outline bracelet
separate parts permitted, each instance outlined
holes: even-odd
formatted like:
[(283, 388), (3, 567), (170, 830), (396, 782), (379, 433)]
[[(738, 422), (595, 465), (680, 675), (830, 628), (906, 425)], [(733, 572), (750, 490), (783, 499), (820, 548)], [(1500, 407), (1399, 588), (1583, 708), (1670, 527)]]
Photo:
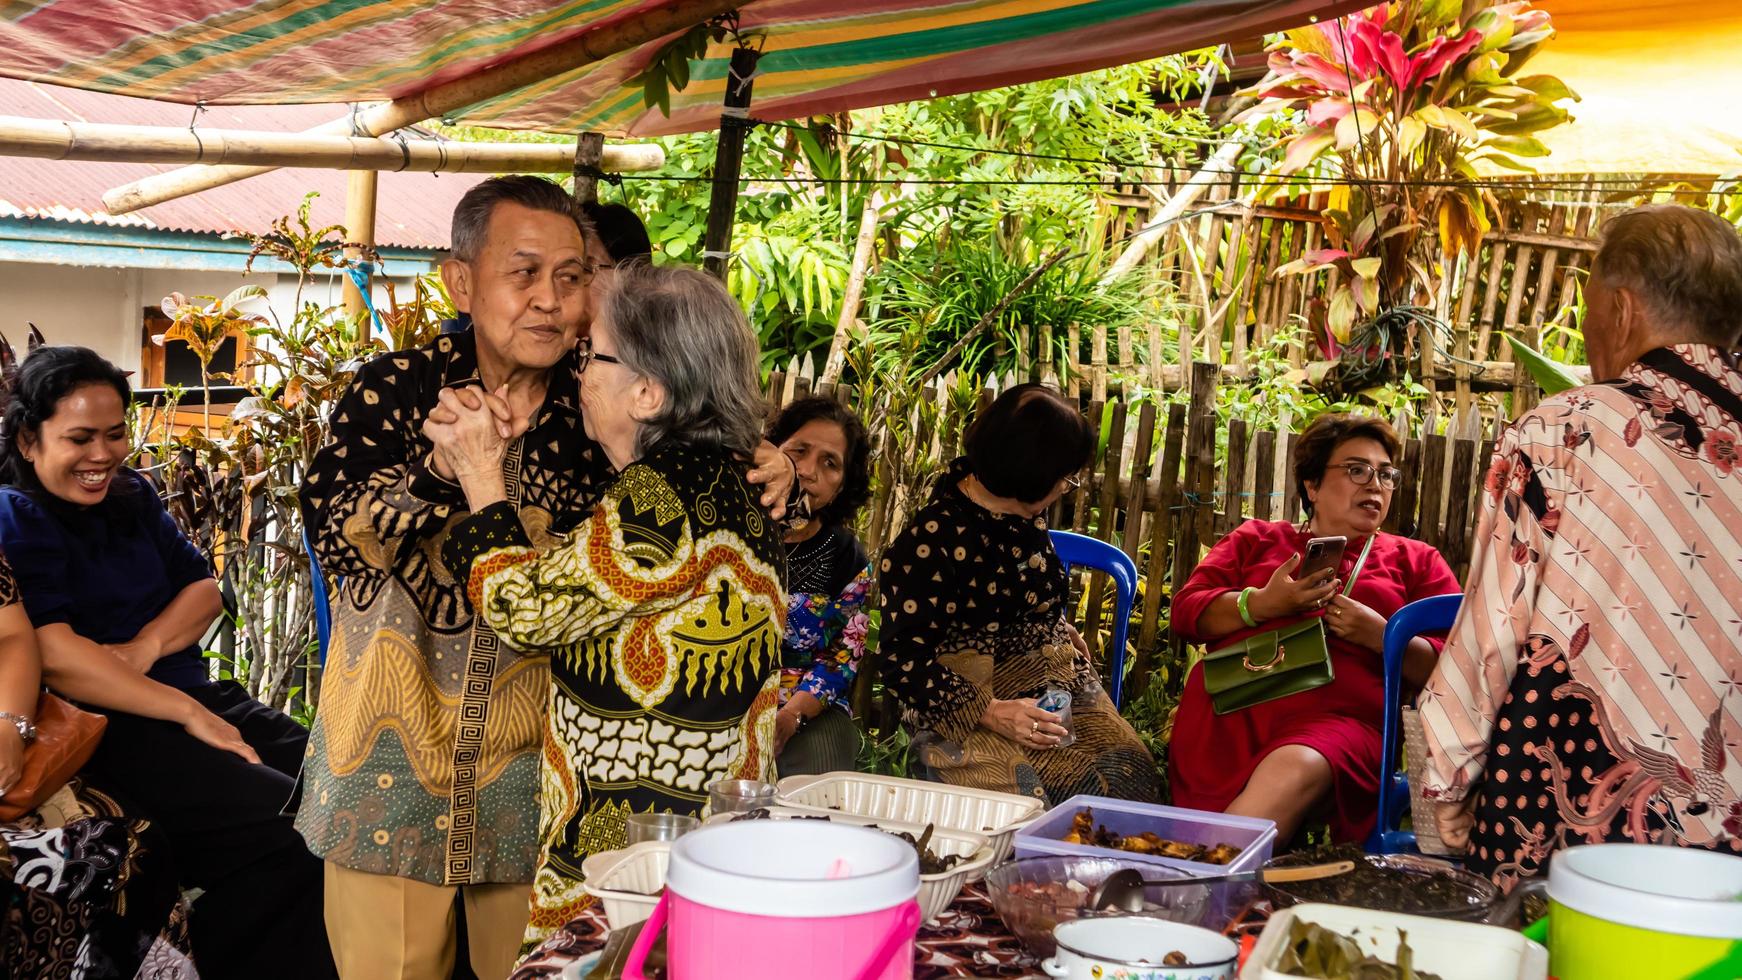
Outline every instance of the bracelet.
[(0, 711), (0, 723), (4, 723), (16, 729), (21, 739), (26, 746), (36, 741), (38, 733), (37, 728), (29, 717), (5, 711)]
[(1237, 603), (1238, 613), (1245, 626), (1254, 628), (1260, 625), (1249, 612), (1249, 598), (1251, 594), (1258, 590), (1254, 587), (1248, 587), (1240, 591)]

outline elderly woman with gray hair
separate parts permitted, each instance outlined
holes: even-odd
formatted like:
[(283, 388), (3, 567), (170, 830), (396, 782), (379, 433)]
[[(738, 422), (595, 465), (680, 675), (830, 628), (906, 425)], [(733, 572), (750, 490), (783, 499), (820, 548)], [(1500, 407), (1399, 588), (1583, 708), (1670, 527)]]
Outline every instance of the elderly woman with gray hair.
[(523, 424), (492, 399), (480, 407), (444, 391), (445, 412), (425, 429), (466, 493), (471, 513), (447, 538), (443, 558), (483, 619), (511, 648), (550, 651), (552, 681), (542, 774), (541, 843), (528, 939), (537, 943), (584, 905), (581, 862), (591, 853), (625, 846), (627, 816), (651, 811), (698, 815), (715, 780), (771, 776), (780, 647), (785, 608), (780, 576), (785, 557), (778, 527), (764, 514), (739, 462), (761, 441), (765, 407), (757, 386), (757, 343), (735, 302), (718, 282), (694, 270), (634, 264), (619, 270), (580, 352), (582, 422), (619, 474), (589, 518), (554, 548), (542, 551), (507, 501), (500, 462)]

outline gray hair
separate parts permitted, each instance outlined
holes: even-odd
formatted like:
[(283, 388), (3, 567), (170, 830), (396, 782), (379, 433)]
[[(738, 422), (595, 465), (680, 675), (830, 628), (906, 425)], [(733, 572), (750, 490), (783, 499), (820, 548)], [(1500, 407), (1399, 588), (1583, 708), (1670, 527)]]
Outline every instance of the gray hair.
[(1657, 204), (1636, 207), (1612, 218), (1603, 226), (1603, 242), (1591, 269), (1611, 286), (1625, 287), (1638, 296), (1661, 329), (1687, 331), (1686, 341), (1731, 347), (1742, 334), (1742, 238), (1735, 228), (1713, 213), (1681, 205)]
[(643, 421), (637, 449), (642, 454), (667, 438), (687, 444), (717, 447), (748, 456), (760, 442), (768, 409), (759, 386), (759, 346), (740, 308), (721, 282), (695, 269), (672, 266), (652, 266), (634, 260), (620, 268), (602, 305), (613, 330), (618, 356), (625, 367), (658, 382), (665, 389), (665, 406), (655, 417)]
[(452, 219), (450, 240), (452, 257), (465, 262), (475, 261), (483, 249), (490, 219), (496, 206), (501, 203), (510, 202), (534, 210), (556, 213), (571, 218), (584, 236), (591, 232), (591, 223), (575, 199), (560, 186), (547, 178), (529, 175), (507, 175), (489, 178), (467, 191), (456, 207)]

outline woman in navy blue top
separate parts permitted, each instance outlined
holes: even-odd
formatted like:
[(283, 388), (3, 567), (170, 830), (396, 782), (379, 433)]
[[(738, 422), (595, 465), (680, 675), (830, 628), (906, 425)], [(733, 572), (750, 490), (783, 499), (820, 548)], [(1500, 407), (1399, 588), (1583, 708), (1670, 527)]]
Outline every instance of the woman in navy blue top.
[(235, 681), (212, 682), (198, 642), (223, 610), (221, 593), (205, 558), (177, 529), (148, 481), (122, 464), (131, 449), (125, 410), (132, 393), (123, 372), (85, 347), (45, 347), (31, 354), (9, 382), (0, 449), (0, 549), (10, 562), (41, 650), (45, 686), (107, 716), (106, 736), (83, 775), (115, 793), (164, 831), (183, 887), (202, 889), (190, 916), (190, 939), (202, 978), (335, 976), (322, 919), (322, 864), (307, 850), (288, 813), (308, 735), (295, 721), (254, 701)]

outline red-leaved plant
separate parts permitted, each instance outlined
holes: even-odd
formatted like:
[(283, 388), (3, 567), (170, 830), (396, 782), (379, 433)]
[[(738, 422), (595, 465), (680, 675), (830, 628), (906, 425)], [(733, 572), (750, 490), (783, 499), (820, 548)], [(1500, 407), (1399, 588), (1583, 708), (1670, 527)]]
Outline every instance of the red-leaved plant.
[(1295, 175), (1299, 180), (1278, 180), (1276, 196), (1312, 189), (1315, 177), (1331, 187), (1324, 215), (1327, 245), (1277, 269), (1276, 276), (1339, 269), (1338, 286), (1327, 298), (1326, 335), (1318, 339), (1327, 357), (1348, 351), (1367, 361), (1408, 357), (1440, 281), (1443, 258), (1476, 253), (1498, 207), (1482, 169), (1533, 170), (1524, 160), (1550, 152), (1534, 134), (1567, 121), (1569, 113), (1557, 103), (1577, 98), (1559, 79), (1547, 75), (1519, 76), (1520, 69), (1553, 34), (1549, 14), (1524, 0), (1502, 3), (1485, 0), (1403, 0), (1286, 33), (1270, 48), (1268, 76), (1256, 87), (1262, 110), (1295, 110), (1299, 125), (1289, 137), (1275, 176)]

